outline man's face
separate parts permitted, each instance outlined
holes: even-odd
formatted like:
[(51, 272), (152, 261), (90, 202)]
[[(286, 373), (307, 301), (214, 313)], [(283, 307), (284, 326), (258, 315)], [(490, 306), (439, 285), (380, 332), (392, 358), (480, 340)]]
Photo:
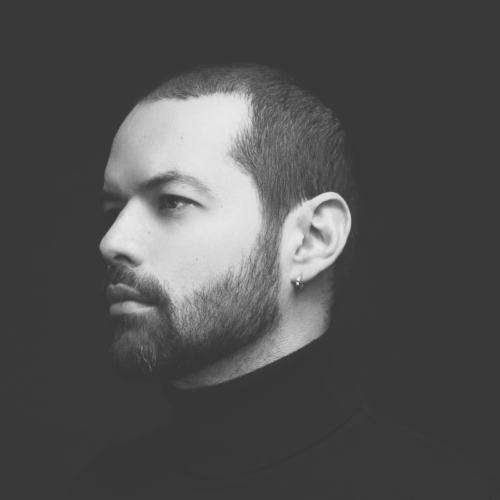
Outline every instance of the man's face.
[(101, 242), (100, 249), (108, 264), (108, 272), (105, 281), (111, 303), (109, 320), (113, 331), (112, 355), (118, 365), (127, 372), (161, 376), (172, 380), (197, 371), (240, 349), (274, 328), (280, 320), (279, 293), (280, 283), (279, 260), (279, 240), (264, 233), (257, 192), (251, 180), (229, 157), (232, 138), (249, 123), (248, 106), (240, 96), (217, 96), (183, 100), (165, 100), (138, 106), (129, 114), (116, 135), (106, 169), (104, 187), (106, 212), (119, 211), (117, 218)]

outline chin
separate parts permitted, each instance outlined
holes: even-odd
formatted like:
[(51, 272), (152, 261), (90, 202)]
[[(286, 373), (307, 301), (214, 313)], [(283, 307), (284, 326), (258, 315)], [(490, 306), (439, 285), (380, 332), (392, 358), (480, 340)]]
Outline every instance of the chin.
[(120, 373), (128, 378), (152, 379), (156, 378), (154, 368), (156, 363), (157, 353), (157, 348), (147, 333), (142, 329), (129, 328), (114, 329), (112, 344), (109, 349), (109, 353), (113, 365)]

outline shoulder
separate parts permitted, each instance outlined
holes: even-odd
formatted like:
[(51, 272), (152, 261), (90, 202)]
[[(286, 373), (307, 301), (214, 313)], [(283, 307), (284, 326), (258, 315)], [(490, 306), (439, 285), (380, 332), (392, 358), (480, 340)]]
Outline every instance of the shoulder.
[(479, 465), (403, 426), (389, 417), (375, 413), (368, 405), (363, 405), (360, 410), (364, 417), (364, 422), (351, 437), (350, 453), (355, 454), (365, 468), (364, 472), (376, 482), (399, 485), (414, 492), (416, 498), (420, 498), (419, 492), (425, 497), (426, 492), (442, 492), (443, 498), (452, 493), (457, 495), (452, 498), (477, 499), (500, 499), (500, 478), (484, 467)]
[(92, 459), (78, 475), (73, 480), (65, 498), (69, 500), (84, 499), (115, 498), (127, 498), (127, 494), (144, 484), (151, 478), (156, 477), (168, 468), (170, 458), (168, 452), (172, 438), (172, 431), (170, 425), (130, 441), (116, 445), (102, 452)]

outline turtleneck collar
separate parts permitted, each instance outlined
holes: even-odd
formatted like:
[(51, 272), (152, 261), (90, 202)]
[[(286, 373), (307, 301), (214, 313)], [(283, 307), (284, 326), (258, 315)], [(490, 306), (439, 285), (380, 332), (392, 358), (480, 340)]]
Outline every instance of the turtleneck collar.
[(361, 392), (351, 378), (340, 370), (336, 362), (336, 341), (330, 330), (321, 336), (295, 352), (252, 372), (220, 384), (192, 389), (180, 389), (168, 384), (162, 387), (164, 395), (172, 403), (175, 464), (180, 471), (188, 471), (190, 475), (209, 478), (233, 476), (249, 472), (279, 461), (296, 453), (319, 441), (345, 423), (361, 403)]

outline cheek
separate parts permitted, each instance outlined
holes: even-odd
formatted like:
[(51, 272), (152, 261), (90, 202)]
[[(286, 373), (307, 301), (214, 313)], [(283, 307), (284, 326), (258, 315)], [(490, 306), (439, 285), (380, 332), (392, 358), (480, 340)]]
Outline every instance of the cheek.
[(259, 228), (258, 220), (252, 220), (247, 217), (243, 223), (235, 218), (231, 219), (226, 216), (203, 221), (199, 224), (192, 223), (176, 231), (168, 232), (162, 231), (157, 238), (150, 242), (150, 249), (149, 253), (151, 270), (162, 283), (166, 280), (171, 287), (178, 290), (196, 288), (205, 283), (215, 276), (221, 275), (227, 271), (230, 266), (234, 266), (237, 271), (242, 263), (249, 254), (256, 240)]

